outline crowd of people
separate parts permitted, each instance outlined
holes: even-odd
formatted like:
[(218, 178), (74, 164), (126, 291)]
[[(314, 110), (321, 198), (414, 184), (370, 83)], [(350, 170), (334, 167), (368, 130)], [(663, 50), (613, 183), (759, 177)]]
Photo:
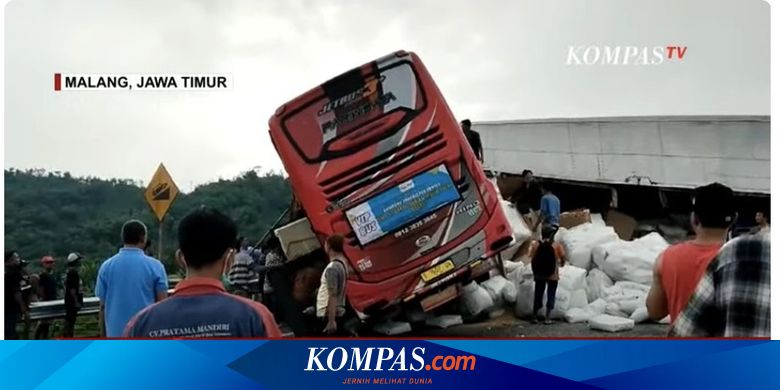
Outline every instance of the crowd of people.
[[(99, 330), (102, 337), (156, 338), (161, 337), (280, 337), (282, 333), (272, 313), (279, 313), (268, 271), (281, 266), (284, 258), (277, 239), (273, 238), (263, 251), (251, 248), (247, 240), (239, 236), (236, 224), (228, 217), (213, 209), (202, 208), (187, 215), (178, 226), (178, 248), (174, 258), (187, 275), (170, 296), (166, 269), (152, 254), (146, 226), (138, 220), (126, 221), (121, 230), (122, 248), (100, 265), (94, 290), (99, 301)], [(657, 259), (646, 304), (650, 318), (658, 320), (670, 315), (672, 325), (670, 334), (680, 336), (764, 337), (769, 335), (769, 289), (770, 229), (768, 212), (762, 210), (755, 215), (756, 226), (746, 235), (731, 240), (736, 216), (733, 190), (721, 184), (715, 183), (694, 189), (690, 223), (696, 235), (692, 240), (670, 246)], [(561, 202), (529, 169), (522, 173), (520, 187), (510, 198), (536, 238), (528, 248), (535, 280), (534, 313), (542, 308), (545, 292), (547, 296), (545, 323), (551, 323), (550, 314), (554, 308), (559, 269), (566, 261), (565, 249), (553, 240), (560, 224)], [(46, 301), (58, 299), (58, 282), (52, 273), (56, 261), (49, 255), (40, 260), (43, 273), (31, 276), (25, 269), (26, 263), (15, 250), (5, 253), (5, 339), (17, 339), (16, 325), (22, 320), (26, 339), (30, 327), (29, 308), (33, 299)], [(349, 266), (343, 253), (344, 237), (334, 235), (325, 240), (324, 246), (329, 262), (322, 273), (312, 313), (326, 334), (350, 334), (345, 319), (349, 318), (345, 289)], [(77, 315), (83, 304), (82, 281), (78, 271), (84, 256), (74, 252), (67, 256), (67, 273), (63, 284), (66, 313), (62, 337), (73, 337)], [(479, 134), (471, 129), (470, 120), (463, 120), (462, 128), (476, 156), (482, 161), (482, 147)], [(50, 336), (51, 321), (43, 320), (37, 323), (35, 338), (43, 339)]]
[(768, 213), (760, 212), (756, 214), (757, 228), (749, 234), (728, 240), (728, 233), (737, 216), (733, 191), (719, 182), (695, 188), (692, 200), (691, 224), (696, 236), (691, 240), (670, 246), (658, 258), (655, 264), (653, 281), (646, 304), (650, 318), (657, 320), (670, 316), (672, 326), (669, 334), (682, 337), (770, 337), (770, 241)]
[[(123, 245), (114, 256), (102, 262), (99, 268), (94, 290), (100, 302), (98, 321), (100, 337), (160, 338), (177, 337), (281, 337), (282, 333), (271, 311), (262, 303), (273, 304), (273, 289), (265, 271), (282, 265), (283, 258), (278, 245), (268, 245), (265, 253), (249, 247), (247, 239), (237, 237), (237, 225), (228, 217), (213, 209), (201, 208), (184, 217), (177, 228), (178, 248), (175, 254), (176, 261), (186, 275), (169, 296), (168, 276), (162, 262), (148, 255), (147, 227), (136, 219), (123, 224), (120, 234)], [(25, 263), (16, 251), (6, 252), (5, 273), (5, 339), (19, 339), (16, 329), (20, 322), (29, 324), (30, 298), (35, 286), (40, 301), (57, 300), (60, 288), (52, 272), (56, 261), (49, 255), (41, 259), (42, 273), (31, 276), (25, 270)], [(325, 334), (345, 334), (343, 320), (347, 311), (345, 288), (348, 269), (343, 250), (344, 238), (335, 234), (325, 240), (325, 251), (330, 261), (322, 274), (321, 285), (317, 291), (313, 315)], [(67, 258), (68, 271), (62, 284), (66, 311), (63, 337), (73, 337), (76, 320), (83, 303), (82, 282), (79, 271), (83, 256), (72, 252)], [(43, 339), (50, 337), (51, 320), (40, 320), (34, 338)]]
[[(40, 265), (43, 271), (38, 274), (30, 273), (27, 268), (29, 262), (22, 259), (16, 250), (5, 251), (4, 296), (4, 312), (5, 316), (4, 331), (5, 339), (29, 338), (29, 334), (31, 330), (30, 307), (33, 302), (40, 301), (51, 301), (59, 299), (59, 291), (61, 285), (64, 292), (64, 300), (66, 312), (61, 337), (72, 337), (77, 315), (83, 304), (82, 284), (79, 272), (83, 256), (75, 252), (69, 254), (66, 259), (67, 270), (63, 282), (60, 284), (54, 274), (55, 262), (53, 256), (45, 256), (40, 259)], [(38, 339), (45, 339), (50, 337), (52, 321), (44, 319), (37, 322), (34, 337)], [(21, 322), (23, 329), (21, 336), (17, 331), (17, 325)]]
[[(746, 234), (735, 236), (732, 229), (737, 219), (736, 204), (733, 190), (718, 182), (693, 189), (690, 223), (695, 235), (692, 239), (670, 246), (655, 260), (654, 277), (646, 302), (649, 317), (655, 321), (670, 316), (671, 326), (670, 335), (685, 337), (768, 337), (770, 330), (770, 231), (768, 211), (760, 211), (755, 214), (755, 226)], [(532, 241), (529, 252), (535, 280), (534, 313), (541, 309), (545, 291), (548, 295), (545, 322), (550, 324), (550, 313), (554, 309), (559, 267), (564, 265), (566, 257), (565, 249), (553, 240), (559, 227), (560, 215), (560, 200), (534, 178), (531, 170), (523, 172), (521, 188), (512, 199), (527, 219), (533, 233), (541, 226), (541, 239)], [(534, 188), (539, 190), (538, 207), (534, 207), (526, 200), (534, 196)], [(535, 314), (532, 322), (537, 322)]]

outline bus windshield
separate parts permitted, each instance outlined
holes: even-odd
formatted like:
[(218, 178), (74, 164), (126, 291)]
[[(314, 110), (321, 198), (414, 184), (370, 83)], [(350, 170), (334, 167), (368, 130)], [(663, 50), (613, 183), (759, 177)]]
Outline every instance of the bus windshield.
[(409, 122), (421, 111), (425, 109), (425, 97), (414, 69), (408, 61), (400, 61), (383, 68), (375, 68), (368, 71), (361, 68), (346, 73), (322, 85), (320, 95), (284, 117), (282, 121), (282, 127), (285, 134), (301, 156), (310, 163), (318, 162), (349, 154), (376, 141), (382, 136), (388, 136)]

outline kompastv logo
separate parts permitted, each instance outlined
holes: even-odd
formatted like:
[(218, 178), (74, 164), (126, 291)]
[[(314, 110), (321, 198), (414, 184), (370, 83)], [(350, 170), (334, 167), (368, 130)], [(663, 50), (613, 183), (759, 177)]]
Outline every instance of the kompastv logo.
[(318, 347), (310, 347), (307, 365), (304, 371), (328, 371), (332, 372), (347, 371), (434, 371), (474, 371), (476, 366), (476, 356), (472, 355), (438, 355), (429, 357), (425, 357), (425, 348), (418, 347), (408, 350), (404, 347), (398, 349), (383, 347), (360, 348), (356, 347), (348, 348), (338, 347), (334, 348)]
[(579, 45), (577, 46), (569, 46), (566, 61), (566, 65), (585, 65), (589, 66), (598, 65), (658, 65), (671, 62), (682, 62), (687, 52), (688, 46), (669, 45), (665, 46), (629, 46)]

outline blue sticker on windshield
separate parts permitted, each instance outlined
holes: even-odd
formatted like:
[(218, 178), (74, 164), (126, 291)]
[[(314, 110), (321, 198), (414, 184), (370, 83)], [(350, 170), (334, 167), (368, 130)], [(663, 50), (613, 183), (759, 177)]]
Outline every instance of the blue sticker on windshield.
[(409, 180), (387, 190), (365, 202), (358, 205), (347, 211), (346, 215), (360, 243), (364, 245), (419, 219), (444, 206), (460, 199), (460, 195), (444, 165), (438, 167), (418, 175)]

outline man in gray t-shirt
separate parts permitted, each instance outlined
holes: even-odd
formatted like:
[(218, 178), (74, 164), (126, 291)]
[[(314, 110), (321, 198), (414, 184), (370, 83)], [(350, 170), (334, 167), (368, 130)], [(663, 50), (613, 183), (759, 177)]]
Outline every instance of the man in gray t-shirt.
[[(330, 261), (323, 272), (319, 289), (317, 295), (316, 305), (317, 317), (326, 321), (326, 326), (324, 332), (330, 334), (336, 333), (340, 327), (337, 321), (343, 319), (346, 309), (345, 289), (347, 274), (346, 262), (343, 250), (343, 236), (334, 235), (327, 238), (325, 245), (325, 249)], [(343, 323), (341, 327), (343, 331)]]

